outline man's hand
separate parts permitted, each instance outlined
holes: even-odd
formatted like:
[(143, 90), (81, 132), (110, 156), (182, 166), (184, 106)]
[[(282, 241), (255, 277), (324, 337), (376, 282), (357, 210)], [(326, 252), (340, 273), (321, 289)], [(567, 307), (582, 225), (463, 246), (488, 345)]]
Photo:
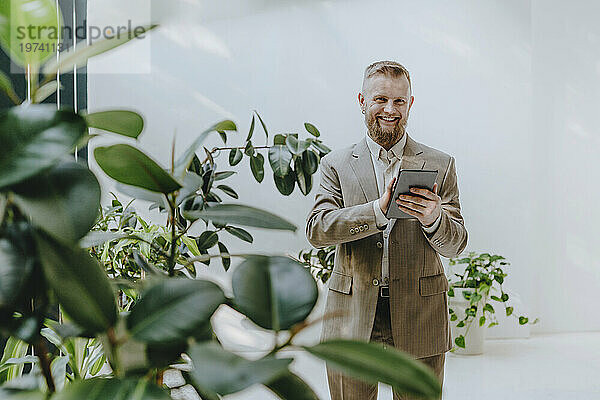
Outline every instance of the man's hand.
[(396, 180), (395, 176), (390, 182), (387, 187), (385, 192), (379, 199), (379, 206), (382, 212), (385, 214), (387, 209), (390, 202), (391, 197), (393, 193), (394, 185)]
[(400, 210), (408, 214), (417, 218), (423, 226), (428, 226), (433, 224), (437, 219), (441, 212), (441, 199), (437, 194), (437, 183), (434, 183), (433, 192), (426, 189), (416, 188), (411, 188), (410, 191), (416, 195), (400, 195), (396, 202)]

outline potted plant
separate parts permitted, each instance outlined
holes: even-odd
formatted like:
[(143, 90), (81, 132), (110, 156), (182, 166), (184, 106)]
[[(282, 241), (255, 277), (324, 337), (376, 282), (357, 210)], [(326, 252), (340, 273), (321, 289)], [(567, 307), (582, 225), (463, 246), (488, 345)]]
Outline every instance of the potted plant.
[[(457, 354), (472, 355), (482, 353), (485, 334), (484, 326), (487, 322), (489, 328), (498, 325), (495, 313), (495, 309), (488, 299), (501, 303), (507, 316), (513, 315), (513, 307), (507, 305), (509, 296), (503, 289), (504, 280), (507, 275), (502, 268), (506, 265), (510, 265), (503, 256), (484, 253), (469, 252), (466, 257), (450, 259), (449, 264), (453, 266), (459, 264), (466, 264), (464, 272), (453, 274), (460, 279), (455, 281), (449, 278), (449, 308), (452, 336), (456, 345), (451, 351)], [(523, 315), (519, 317), (519, 324), (523, 325), (528, 323), (533, 324), (538, 322), (537, 317), (533, 322), (529, 322), (529, 318)]]

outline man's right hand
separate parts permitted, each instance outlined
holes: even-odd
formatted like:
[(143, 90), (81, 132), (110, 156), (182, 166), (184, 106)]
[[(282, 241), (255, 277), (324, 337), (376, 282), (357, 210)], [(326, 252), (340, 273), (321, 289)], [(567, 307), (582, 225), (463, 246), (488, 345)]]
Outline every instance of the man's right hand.
[(396, 179), (394, 176), (387, 186), (385, 193), (379, 198), (379, 206), (382, 212), (385, 214), (390, 202), (392, 194), (393, 194), (394, 186)]

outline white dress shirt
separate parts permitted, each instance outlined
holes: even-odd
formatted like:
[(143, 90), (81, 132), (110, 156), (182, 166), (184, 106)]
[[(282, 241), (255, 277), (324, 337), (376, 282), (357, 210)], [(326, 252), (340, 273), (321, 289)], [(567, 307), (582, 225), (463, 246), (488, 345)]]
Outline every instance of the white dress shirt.
[[(366, 138), (374, 168), (377, 184), (379, 196), (383, 194), (392, 178), (397, 176), (399, 171), (403, 152), (406, 142), (406, 134), (403, 135), (400, 141), (399, 141), (387, 151), (373, 140), (367, 133)], [(379, 205), (379, 198), (372, 202), (376, 218), (377, 227), (381, 229), (385, 228), (383, 232), (383, 236), (382, 277), (381, 281), (383, 286), (389, 286), (389, 235), (393, 225), (393, 221), (388, 220)], [(428, 227), (421, 227), (428, 233), (434, 232), (437, 228), (441, 220), (441, 212), (434, 224)], [(389, 205), (392, 207), (395, 203)]]

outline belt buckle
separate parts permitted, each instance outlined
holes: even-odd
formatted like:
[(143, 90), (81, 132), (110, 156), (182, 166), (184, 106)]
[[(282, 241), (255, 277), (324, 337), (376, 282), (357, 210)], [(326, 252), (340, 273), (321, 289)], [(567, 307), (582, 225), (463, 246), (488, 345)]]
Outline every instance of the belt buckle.
[(380, 296), (384, 298), (388, 298), (390, 297), (389, 292), (389, 286), (380, 286)]

